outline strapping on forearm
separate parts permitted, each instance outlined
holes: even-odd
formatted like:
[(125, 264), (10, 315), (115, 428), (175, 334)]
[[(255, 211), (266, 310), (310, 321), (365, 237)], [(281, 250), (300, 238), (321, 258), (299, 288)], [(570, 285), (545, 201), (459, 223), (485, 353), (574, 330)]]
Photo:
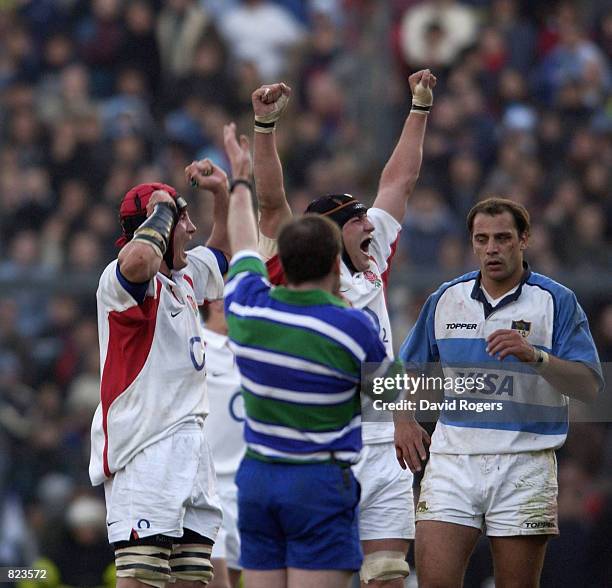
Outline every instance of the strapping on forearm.
[(176, 211), (172, 204), (168, 202), (159, 202), (155, 207), (153, 213), (135, 230), (133, 241), (146, 243), (153, 248), (157, 255), (163, 257), (168, 247), (170, 237), (178, 216)]

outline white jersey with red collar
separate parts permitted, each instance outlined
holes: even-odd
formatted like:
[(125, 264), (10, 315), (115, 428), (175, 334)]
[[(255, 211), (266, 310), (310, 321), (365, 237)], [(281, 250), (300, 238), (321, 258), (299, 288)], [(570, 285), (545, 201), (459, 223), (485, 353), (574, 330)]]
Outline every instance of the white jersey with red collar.
[(208, 400), (206, 395), (204, 338), (197, 308), (207, 299), (215, 299), (223, 296), (223, 281), (217, 258), (209, 248), (197, 247), (187, 253), (187, 267), (172, 273), (172, 280), (159, 273), (146, 284), (131, 284), (120, 274), (117, 260), (110, 263), (101, 276), (97, 293), (101, 375), (101, 400), (93, 419), (91, 437), (90, 479), (94, 485), (100, 484), (124, 466), (143, 448), (167, 436), (175, 427), (197, 416), (204, 417), (208, 412)]
[[(345, 263), (341, 263), (340, 289), (341, 295), (354, 307), (365, 311), (378, 327), (380, 336), (389, 357), (393, 357), (393, 349), (391, 327), (386, 302), (386, 287), (391, 261), (397, 245), (401, 225), (388, 213), (382, 209), (373, 207), (368, 210), (367, 215), (369, 220), (375, 228), (369, 249), (370, 255), (370, 266), (368, 270), (352, 274)], [(365, 419), (362, 423), (362, 437), (365, 444), (392, 441), (394, 437), (393, 422), (369, 422)], [(372, 411), (364, 411), (366, 415)]]

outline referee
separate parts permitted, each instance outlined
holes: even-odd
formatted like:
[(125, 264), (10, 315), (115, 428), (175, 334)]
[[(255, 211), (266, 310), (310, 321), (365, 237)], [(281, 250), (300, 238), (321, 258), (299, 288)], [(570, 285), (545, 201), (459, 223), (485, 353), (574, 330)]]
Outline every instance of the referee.
[(247, 453), (237, 474), (241, 558), (246, 588), (299, 587), (340, 588), (349, 584), (352, 573), (360, 569), (362, 557), (358, 533), (359, 486), (349, 467), (358, 460), (362, 444), (359, 393), (362, 362), (390, 362), (372, 321), (360, 310), (349, 308), (337, 297), (342, 247), (340, 231), (333, 222), (318, 215), (307, 215), (286, 225), (278, 237), (279, 254), (289, 286), (271, 288), (265, 264), (257, 253), (257, 228), (252, 208), (250, 183), (251, 163), (246, 137), (241, 138), (240, 149), (228, 149), (234, 180), (231, 187), (228, 227), (233, 256), (225, 290), (225, 305), (231, 343), (240, 373), (246, 413), (245, 434)]

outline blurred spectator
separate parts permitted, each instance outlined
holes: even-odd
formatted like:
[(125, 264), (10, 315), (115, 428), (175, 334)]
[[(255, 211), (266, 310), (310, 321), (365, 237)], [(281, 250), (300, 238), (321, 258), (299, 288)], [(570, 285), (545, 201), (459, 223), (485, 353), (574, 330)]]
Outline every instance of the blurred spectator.
[(528, 73), (535, 59), (536, 41), (536, 29), (533, 23), (522, 17), (520, 13), (521, 3), (517, 0), (494, 0), (491, 7), (491, 24), (503, 35), (507, 52), (507, 64), (524, 75)]
[(157, 38), (161, 55), (162, 69), (165, 79), (172, 84), (176, 79), (184, 77), (191, 67), (196, 48), (202, 38), (209, 21), (208, 16), (196, 0), (168, 0), (164, 5), (157, 22)]
[(472, 8), (460, 2), (453, 0), (425, 0), (406, 10), (401, 22), (400, 41), (403, 57), (412, 69), (418, 69), (422, 67), (443, 68), (451, 65), (456, 59), (460, 51), (475, 41), (477, 30), (477, 23), (476, 16)]
[(268, 0), (242, 0), (241, 4), (230, 10), (218, 24), (219, 28), (235, 59), (254, 62), (264, 83), (271, 83), (286, 74), (288, 52), (304, 38), (304, 32), (301, 26), (288, 11)]
[[(276, 132), (292, 209), (301, 213), (312, 198), (342, 188), (368, 201), (409, 106), (406, 70), (421, 64), (434, 70), (439, 80), (424, 147), (424, 162), (396, 256), (389, 294), (395, 339), (401, 342), (440, 273), (451, 277), (475, 267), (463, 222), (466, 212), (481, 197), (502, 194), (527, 204), (532, 214), (532, 232), (527, 257), (534, 270), (549, 274), (572, 286), (588, 314), (602, 359), (612, 361), (612, 306), (609, 295), (612, 276), (612, 117), (610, 113), (612, 13), (606, 3), (451, 0), (312, 0), (304, 3), (293, 0), (23, 0), (3, 2), (0, 12), (0, 296), (0, 565), (31, 564), (37, 550), (60, 560), (68, 554), (46, 549), (54, 543), (48, 529), (64, 529), (63, 513), (87, 476), (89, 419), (99, 394), (99, 359), (92, 302), (100, 268), (116, 255), (117, 209), (121, 196), (136, 183), (163, 180), (182, 187), (198, 226), (211, 223), (210, 199), (194, 199), (182, 169), (200, 153), (226, 166), (220, 140), (221, 124), (232, 118), (247, 135), (252, 129), (251, 91), (282, 76), (294, 89), (289, 111)], [(569, 441), (559, 456), (561, 540), (552, 540), (542, 586), (602, 586), (610, 576), (612, 430), (595, 423), (572, 423)], [(481, 542), (467, 578), (487, 579), (492, 573), (486, 540)], [(95, 541), (83, 561), (99, 572), (93, 556)], [(100, 550), (107, 550), (99, 527)]]
[(571, 84), (579, 93), (579, 103), (590, 108), (597, 107), (601, 104), (610, 88), (611, 78), (610, 68), (604, 55), (597, 45), (587, 38), (584, 31), (577, 22), (565, 22), (559, 29), (559, 38), (558, 45), (544, 58), (538, 73), (538, 82), (541, 88), (543, 98), (548, 104), (552, 103), (559, 90)]
[(146, 93), (153, 99), (157, 96), (160, 89), (161, 73), (161, 59), (155, 27), (156, 23), (156, 15), (152, 3), (148, 0), (130, 0), (127, 4), (125, 11), (125, 33), (121, 50), (121, 68), (128, 68), (133, 72), (138, 71), (144, 76)]
[(188, 72), (179, 78), (177, 86), (173, 88), (166, 98), (166, 104), (171, 107), (177, 105), (177, 101), (184, 102), (189, 96), (196, 96), (204, 102), (216, 105), (222, 105), (234, 112), (236, 109), (235, 105), (237, 101), (232, 81), (227, 72), (227, 55), (226, 47), (213, 28), (211, 28), (204, 39), (200, 41), (195, 50), (193, 59)]
[(116, 70), (122, 58), (121, 50), (123, 45), (124, 31), (122, 24), (122, 2), (118, 0), (92, 0), (90, 12), (80, 21), (77, 31), (81, 54), (91, 69), (91, 78), (93, 95), (97, 97), (105, 97), (112, 92)]
[(111, 587), (115, 585), (114, 555), (106, 539), (106, 509), (102, 500), (86, 496), (78, 496), (69, 505), (65, 514), (65, 520), (57, 527), (49, 530), (47, 538), (42, 547), (42, 557), (33, 563), (33, 567), (47, 570), (47, 580), (42, 582), (38, 580), (29, 582), (25, 581), (17, 583), (18, 588), (34, 588), (42, 586), (46, 588), (58, 588), (67, 587), (90, 588)]
[(409, 204), (409, 210), (403, 226), (401, 245), (411, 264), (418, 267), (430, 267), (438, 265), (443, 243), (446, 238), (457, 230), (454, 219), (438, 192), (432, 188), (417, 187)]

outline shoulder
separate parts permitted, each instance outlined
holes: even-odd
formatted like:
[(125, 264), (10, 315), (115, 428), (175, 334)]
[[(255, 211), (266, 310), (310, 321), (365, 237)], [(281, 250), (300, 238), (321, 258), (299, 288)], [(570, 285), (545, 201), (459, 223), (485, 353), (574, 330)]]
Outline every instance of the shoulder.
[(265, 290), (266, 296), (271, 287), (268, 278), (266, 267), (261, 257), (257, 252), (245, 250), (237, 253), (233, 256), (229, 266), (224, 294), (226, 305), (226, 311), (228, 308), (228, 303), (237, 301), (253, 303), (261, 303), (263, 299), (260, 298)]
[(548, 295), (552, 300), (555, 325), (567, 324), (571, 322), (581, 322), (586, 321), (586, 316), (577, 299), (576, 295), (572, 290), (556, 281), (546, 276), (532, 272), (526, 283), (529, 286), (539, 289)]
[(101, 275), (99, 281), (100, 286), (110, 280), (117, 280), (116, 275), (118, 263), (117, 258), (108, 264), (103, 271)]
[(187, 261), (188, 265), (195, 266), (199, 266), (204, 265), (210, 269), (218, 269), (221, 274), (225, 273), (227, 270), (227, 260), (224, 255), (220, 250), (203, 246), (198, 246), (186, 252)]
[(532, 272), (526, 282), (527, 285), (539, 288), (547, 292), (552, 296), (554, 300), (559, 302), (575, 300), (575, 295), (572, 290), (551, 278), (535, 272)]
[(370, 315), (363, 310), (351, 307), (343, 307), (336, 306), (329, 307), (331, 316), (334, 323), (346, 333), (357, 340), (363, 345), (373, 337), (379, 338), (379, 329)]
[(389, 230), (393, 230), (397, 232), (401, 231), (401, 225), (393, 216), (383, 209), (378, 207), (370, 207), (367, 212), (367, 216), (370, 221), (376, 227), (381, 226)]
[(476, 270), (462, 275), (452, 280), (443, 283), (438, 287), (436, 291), (432, 293), (427, 301), (436, 304), (443, 299), (445, 300), (449, 299), (451, 295), (466, 296), (470, 296), (473, 287), (480, 273)]
[(124, 310), (138, 304), (140, 304), (145, 300), (146, 296), (156, 297), (156, 289), (155, 285), (158, 280), (155, 276), (147, 282), (143, 283), (133, 283), (129, 281), (122, 275), (118, 264), (118, 260), (114, 260), (105, 268), (100, 278), (96, 295), (99, 303), (113, 310)]
[(240, 274), (258, 274), (256, 275), (267, 277), (267, 271), (265, 263), (259, 253), (255, 251), (245, 250), (236, 253), (232, 258), (229, 265), (228, 282)]

